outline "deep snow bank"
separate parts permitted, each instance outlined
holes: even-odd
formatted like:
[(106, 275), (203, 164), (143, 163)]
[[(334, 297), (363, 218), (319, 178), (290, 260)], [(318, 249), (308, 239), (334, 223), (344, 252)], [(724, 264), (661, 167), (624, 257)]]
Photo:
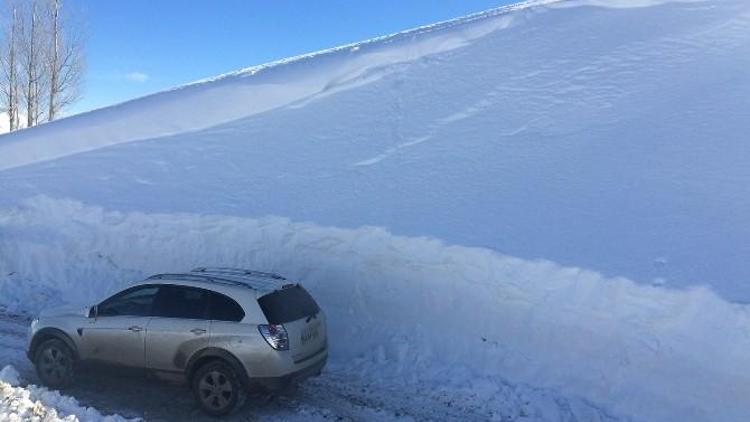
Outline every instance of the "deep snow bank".
[[(552, 389), (598, 403), (616, 414), (646, 420), (737, 421), (750, 414), (746, 393), (750, 389), (750, 317), (748, 307), (727, 303), (706, 289), (677, 290), (639, 285), (627, 279), (607, 279), (592, 271), (562, 267), (550, 262), (519, 260), (486, 249), (451, 246), (432, 239), (399, 237), (373, 226), (352, 230), (317, 226), (275, 217), (248, 219), (211, 215), (122, 213), (86, 206), (76, 202), (38, 197), (19, 207), (0, 211), (0, 305), (28, 310), (57, 300), (90, 302), (127, 282), (149, 273), (190, 268), (199, 264), (244, 266), (277, 271), (304, 282), (320, 301), (330, 318), (332, 361), (380, 376), (390, 375), (408, 380), (430, 379), (456, 383), (481, 374)], [(40, 290), (49, 293), (41, 301), (37, 294)]]
[(128, 420), (118, 415), (105, 416), (93, 408), (81, 406), (74, 398), (62, 395), (58, 392), (34, 385), (22, 386), (18, 374), (12, 366), (4, 366), (0, 372), (0, 420), (7, 422), (103, 422), (124, 422)]

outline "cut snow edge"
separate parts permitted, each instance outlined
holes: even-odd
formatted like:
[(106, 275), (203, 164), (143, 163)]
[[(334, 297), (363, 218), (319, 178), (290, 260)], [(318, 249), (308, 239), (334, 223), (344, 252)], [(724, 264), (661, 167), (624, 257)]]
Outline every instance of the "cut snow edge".
[(569, 397), (583, 397), (615, 414), (642, 420), (739, 420), (750, 413), (745, 395), (750, 389), (750, 307), (726, 302), (706, 288), (677, 290), (641, 285), (624, 278), (604, 278), (598, 273), (542, 261), (526, 261), (505, 256), (488, 249), (446, 245), (434, 239), (395, 236), (380, 228), (341, 229), (291, 221), (278, 217), (251, 219), (215, 215), (119, 213), (71, 201), (37, 197), (18, 207), (0, 211), (0, 297), (8, 310), (32, 312), (57, 300), (91, 304), (118, 288), (152, 273), (182, 270), (203, 264), (248, 267), (279, 272), (306, 284), (329, 316), (332, 364), (355, 362), (358, 371), (410, 380), (428, 379), (451, 383), (486, 376), (559, 391)]

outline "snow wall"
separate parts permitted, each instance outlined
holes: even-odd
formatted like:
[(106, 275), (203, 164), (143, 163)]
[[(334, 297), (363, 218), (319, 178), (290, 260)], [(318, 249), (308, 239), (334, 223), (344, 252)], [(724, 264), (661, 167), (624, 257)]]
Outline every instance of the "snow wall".
[(0, 212), (0, 305), (11, 311), (28, 311), (59, 302), (93, 303), (110, 292), (151, 273), (186, 270), (199, 264), (237, 266), (276, 271), (307, 285), (330, 317), (331, 362), (358, 368), (375, 376), (395, 376), (412, 383), (424, 379), (454, 382), (477, 377), (490, 377), (552, 389), (590, 400), (617, 414), (643, 420), (733, 421), (750, 415), (746, 392), (750, 390), (750, 307), (729, 303), (704, 288), (677, 290), (640, 284), (621, 278), (608, 279), (588, 270), (558, 266), (553, 262), (520, 260), (485, 249), (447, 245), (434, 239), (395, 236), (380, 228), (341, 229), (294, 222), (278, 217), (251, 219), (211, 215), (123, 213), (41, 196)]

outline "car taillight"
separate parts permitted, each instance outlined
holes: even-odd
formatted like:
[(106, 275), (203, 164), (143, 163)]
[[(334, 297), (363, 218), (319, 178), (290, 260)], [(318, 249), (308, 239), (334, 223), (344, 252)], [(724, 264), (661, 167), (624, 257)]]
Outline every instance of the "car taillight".
[(288, 335), (286, 330), (282, 324), (260, 324), (258, 327), (259, 331), (269, 345), (276, 350), (288, 350), (289, 346)]

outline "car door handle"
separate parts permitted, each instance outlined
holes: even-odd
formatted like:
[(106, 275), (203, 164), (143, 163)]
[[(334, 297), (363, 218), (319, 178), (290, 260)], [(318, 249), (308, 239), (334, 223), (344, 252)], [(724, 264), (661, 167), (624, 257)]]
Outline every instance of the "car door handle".
[(143, 331), (143, 328), (139, 326), (132, 326), (127, 329), (133, 332), (139, 332)]
[(195, 328), (191, 330), (190, 331), (190, 332), (196, 335), (201, 335), (205, 333), (206, 333), (206, 331), (205, 329)]

